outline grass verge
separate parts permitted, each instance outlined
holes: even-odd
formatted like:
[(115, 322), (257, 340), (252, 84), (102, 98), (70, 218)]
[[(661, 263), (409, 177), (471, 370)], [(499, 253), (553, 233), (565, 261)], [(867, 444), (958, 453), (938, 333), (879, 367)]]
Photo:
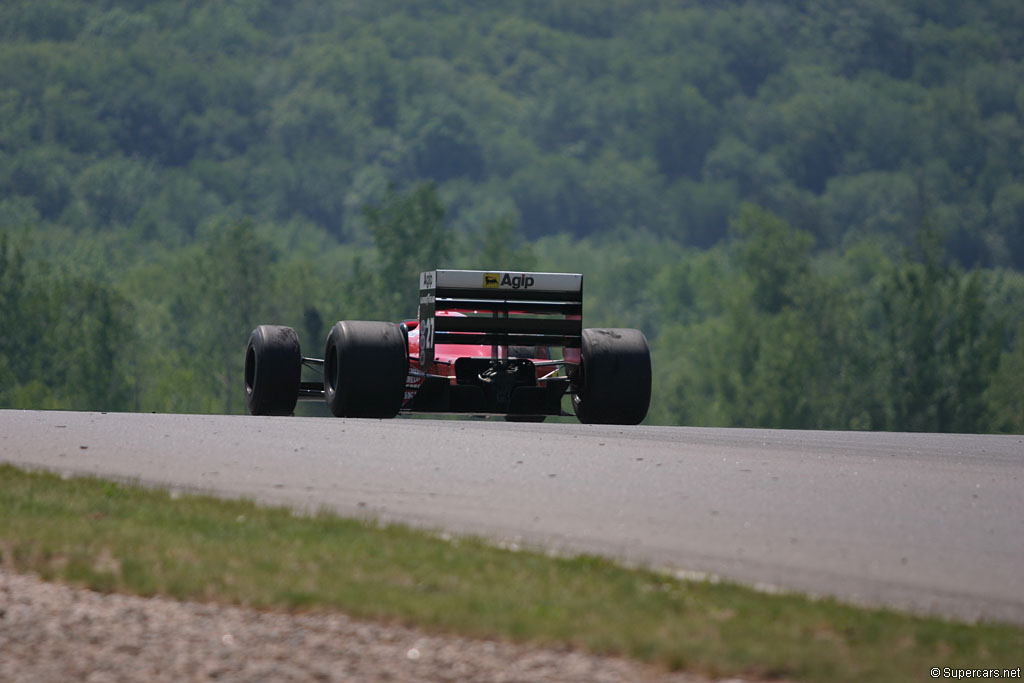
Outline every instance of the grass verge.
[(765, 595), (734, 584), (675, 580), (656, 572), (628, 569), (592, 555), (558, 560), (540, 553), (503, 551), (473, 538), (449, 542), (402, 526), (384, 526), (329, 515), (297, 516), (290, 510), (200, 496), (172, 496), (167, 492), (88, 478), (62, 479), (55, 475), (0, 465), (0, 545), (3, 567), (94, 589), (289, 610), (341, 610), (355, 617), (403, 622), (438, 631), (580, 648), (718, 676), (779, 677), (810, 681), (891, 681), (928, 680), (931, 667), (1008, 669), (1022, 666), (1024, 628), (990, 624), (972, 625), (856, 607), (792, 595)]

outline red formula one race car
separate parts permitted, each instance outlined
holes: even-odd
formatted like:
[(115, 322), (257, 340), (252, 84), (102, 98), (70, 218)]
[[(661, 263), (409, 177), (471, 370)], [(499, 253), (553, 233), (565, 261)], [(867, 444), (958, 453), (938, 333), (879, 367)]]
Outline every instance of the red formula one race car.
[[(639, 424), (646, 416), (650, 401), (652, 372), (648, 346), (644, 335), (636, 329), (582, 328), (582, 275), (565, 273), (520, 273), (453, 270), (438, 270), (421, 273), (419, 317), (402, 322), (338, 321), (329, 332), (323, 359), (302, 357), (297, 333), (290, 327), (262, 325), (253, 330), (246, 350), (245, 379), (247, 407), (253, 415), (291, 415), (298, 400), (325, 400), (334, 416), (390, 418), (402, 413), (450, 413), (505, 416), (509, 420), (536, 421), (562, 414), (562, 398), (569, 394), (575, 415), (584, 423)], [(322, 372), (322, 381), (302, 381), (302, 366)]]

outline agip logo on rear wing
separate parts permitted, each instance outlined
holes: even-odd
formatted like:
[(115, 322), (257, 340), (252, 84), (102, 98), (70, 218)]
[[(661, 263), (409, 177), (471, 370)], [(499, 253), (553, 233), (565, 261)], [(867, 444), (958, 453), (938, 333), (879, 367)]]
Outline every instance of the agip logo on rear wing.
[(420, 278), (420, 291), (431, 288), (470, 290), (491, 289), (533, 290), (551, 292), (580, 292), (582, 288), (582, 275), (569, 273), (552, 273), (500, 271), (440, 270), (422, 272)]
[[(570, 273), (530, 273), (507, 271), (435, 270), (421, 273), (419, 310), (420, 332), (420, 364), (425, 369), (433, 363), (435, 343), (495, 345), (552, 346), (578, 347), (582, 312), (582, 275)], [(466, 318), (436, 317), (437, 310), (474, 310), (495, 312), (492, 319), (473, 317)], [(567, 319), (555, 320), (549, 318), (509, 318), (510, 311), (516, 314), (564, 315)]]
[(536, 285), (536, 279), (532, 274), (522, 273), (517, 274), (509, 273), (484, 273), (483, 282), (483, 287), (488, 288), (530, 289)]

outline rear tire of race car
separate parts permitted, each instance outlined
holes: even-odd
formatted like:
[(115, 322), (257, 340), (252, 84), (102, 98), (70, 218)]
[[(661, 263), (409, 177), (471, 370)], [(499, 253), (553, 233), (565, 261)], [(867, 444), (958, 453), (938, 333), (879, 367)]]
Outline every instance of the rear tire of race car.
[(244, 374), (247, 408), (252, 415), (290, 415), (294, 412), (300, 389), (302, 359), (298, 336), (293, 328), (273, 325), (260, 325), (252, 331), (247, 347)]
[(324, 386), (326, 402), (332, 413), (338, 417), (391, 418), (397, 415), (403, 403), (408, 369), (407, 345), (399, 325), (385, 322), (363, 321), (338, 321), (328, 335), (324, 359)]
[(571, 395), (574, 412), (582, 423), (636, 425), (645, 419), (650, 403), (652, 374), (649, 348), (645, 337), (639, 330), (616, 328), (593, 328), (582, 330), (581, 361), (574, 375), (575, 392)]

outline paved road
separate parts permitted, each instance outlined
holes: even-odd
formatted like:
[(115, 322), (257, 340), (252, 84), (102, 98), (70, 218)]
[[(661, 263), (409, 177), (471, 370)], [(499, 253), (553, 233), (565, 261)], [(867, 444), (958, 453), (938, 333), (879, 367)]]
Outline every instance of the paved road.
[(402, 521), (455, 533), (478, 533), (503, 543), (539, 546), (563, 552), (587, 551), (637, 563), (723, 577), (758, 586), (834, 595), (851, 601), (962, 617), (1024, 622), (1024, 437), (587, 426), (563, 424), (534, 425), (476, 421), (370, 420), (0, 411), (0, 461), (136, 480), (149, 484), (244, 497), (312, 509), (328, 507), (344, 514)]

